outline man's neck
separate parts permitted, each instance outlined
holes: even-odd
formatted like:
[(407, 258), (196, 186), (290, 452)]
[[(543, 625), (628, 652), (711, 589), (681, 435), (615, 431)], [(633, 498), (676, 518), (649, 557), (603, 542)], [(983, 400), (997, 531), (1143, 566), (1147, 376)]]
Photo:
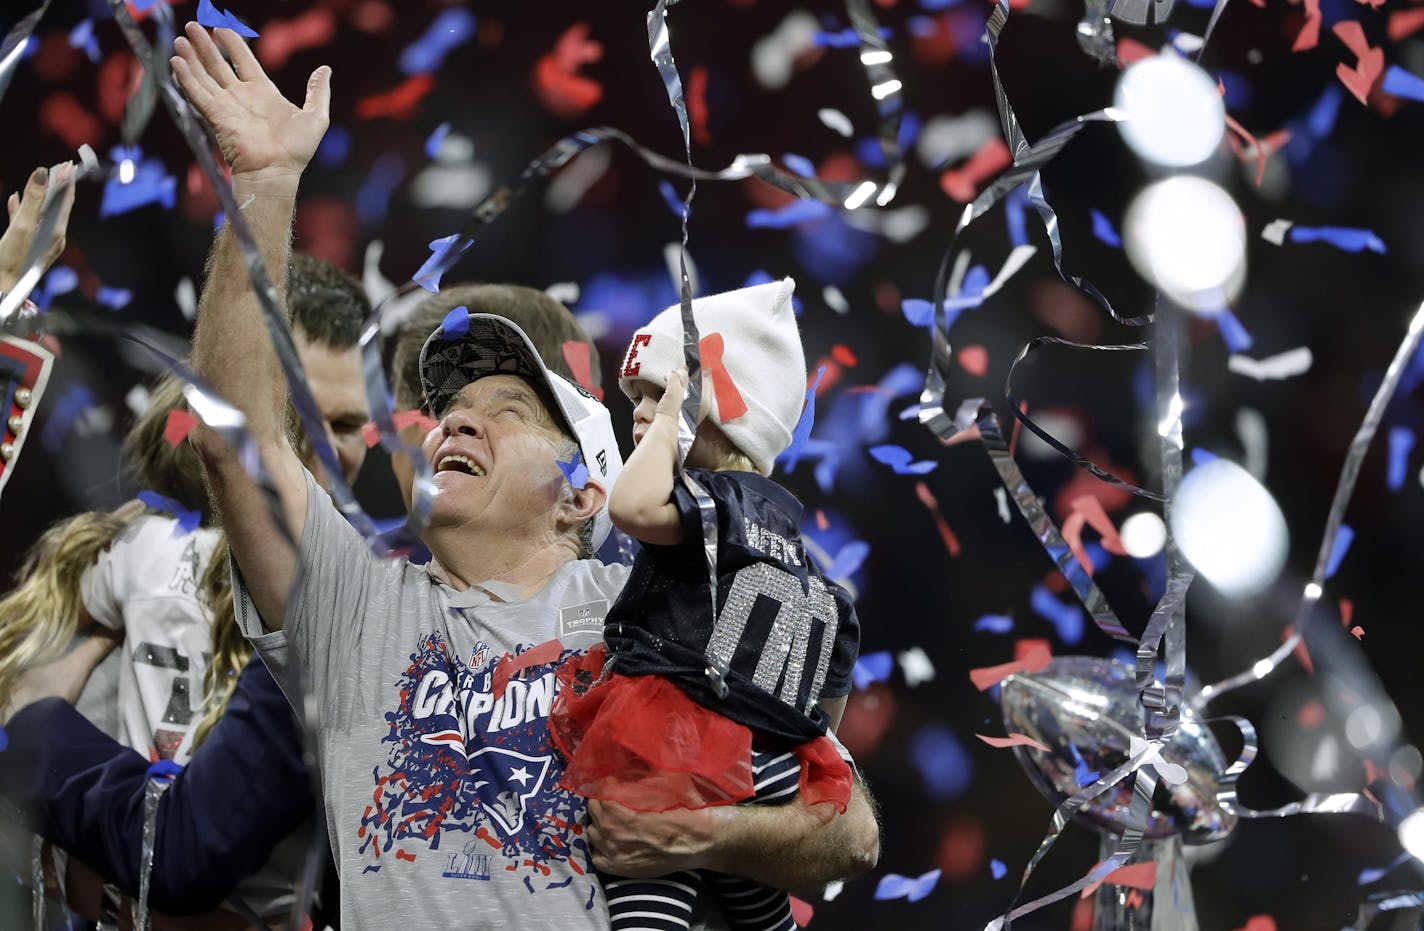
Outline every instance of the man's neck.
[(534, 548), (478, 547), (480, 551), (494, 548), (494, 552), (476, 552), (468, 545), (441, 545), (444, 540), (432, 539), (427, 542), (432, 552), (432, 565), (448, 584), (460, 592), (483, 582), (497, 582), (520, 591), (519, 598), (527, 598), (542, 589), (562, 566), (577, 557), (569, 546), (545, 542)]

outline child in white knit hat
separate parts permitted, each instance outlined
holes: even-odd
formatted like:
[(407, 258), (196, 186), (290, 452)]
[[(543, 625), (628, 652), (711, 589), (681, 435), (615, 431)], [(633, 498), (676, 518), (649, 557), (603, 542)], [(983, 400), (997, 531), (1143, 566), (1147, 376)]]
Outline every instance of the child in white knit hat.
[[(850, 769), (825, 734), (839, 722), (858, 649), (859, 629), (850, 596), (811, 563), (799, 536), (801, 504), (768, 477), (776, 456), (788, 446), (802, 409), (806, 380), (804, 357), (791, 300), (795, 282), (787, 279), (693, 300), (703, 376), (703, 415), (680, 477), (676, 471), (677, 423), (686, 389), (681, 306), (669, 307), (633, 336), (620, 375), (620, 386), (634, 403), (634, 449), (609, 499), (613, 524), (643, 542), (628, 581), (606, 619), (607, 666), (597, 654), (567, 671), (550, 720), (554, 740), (569, 761), (561, 784), (587, 797), (611, 800), (644, 812), (749, 802), (831, 803), (844, 812), (851, 788)], [(650, 880), (603, 877), (613, 929), (685, 927), (705, 883), (733, 926), (744, 931), (787, 931), (796, 927), (785, 892), (712, 871), (686, 871)], [(715, 569), (704, 544), (715, 527)]]

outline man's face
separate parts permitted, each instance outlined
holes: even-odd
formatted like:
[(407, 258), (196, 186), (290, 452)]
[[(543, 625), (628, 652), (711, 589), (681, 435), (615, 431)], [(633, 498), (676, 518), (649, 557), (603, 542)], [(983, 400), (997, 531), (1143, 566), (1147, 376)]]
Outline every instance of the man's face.
[(565, 479), (556, 462), (562, 434), (553, 416), (531, 384), (516, 375), (489, 375), (466, 386), (450, 404), (436, 428), (428, 432), (421, 447), (432, 469), (435, 494), (431, 514), (431, 528), (478, 527), (482, 533), (497, 532), (511, 541), (541, 538), (554, 528), (553, 513)]
[[(362, 379), (362, 368), (359, 348), (338, 349), (310, 341), (300, 326), (294, 326), (292, 332), (293, 340), (302, 362), (313, 398), (325, 424), (327, 441), (335, 452), (348, 485), (354, 481), (364, 459), (367, 448), (361, 430), (370, 417)], [(313, 471), (324, 488), (327, 483), (318, 464), (312, 463)]]

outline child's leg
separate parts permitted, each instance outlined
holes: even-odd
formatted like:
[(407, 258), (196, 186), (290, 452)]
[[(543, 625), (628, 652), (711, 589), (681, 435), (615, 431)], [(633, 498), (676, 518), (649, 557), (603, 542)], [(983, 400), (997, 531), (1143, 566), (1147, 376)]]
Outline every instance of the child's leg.
[[(796, 931), (797, 927), (790, 911), (789, 896), (784, 892), (742, 877), (708, 871), (702, 871), (731, 927), (737, 931)], [(754, 752), (753, 757), (753, 779), (756, 791), (754, 799), (744, 804), (785, 804), (797, 796), (800, 770), (798, 758), (793, 752), (775, 753)]]
[(603, 875), (601, 879), (609, 907), (612, 931), (685, 931), (689, 929), (696, 900), (702, 888), (702, 877), (697, 872), (684, 871), (650, 879), (630, 879)]

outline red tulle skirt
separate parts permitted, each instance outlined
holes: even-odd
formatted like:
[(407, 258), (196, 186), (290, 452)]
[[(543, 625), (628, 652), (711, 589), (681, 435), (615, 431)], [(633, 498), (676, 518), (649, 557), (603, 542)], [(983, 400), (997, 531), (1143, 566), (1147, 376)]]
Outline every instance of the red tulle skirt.
[[(752, 730), (693, 701), (674, 683), (659, 676), (624, 676), (615, 674), (599, 679), (606, 653), (601, 648), (569, 661), (560, 671), (561, 687), (548, 720), (551, 737), (568, 762), (559, 785), (585, 797), (614, 801), (635, 810), (658, 812), (676, 808), (694, 809), (742, 802), (754, 797)], [(831, 802), (844, 813), (852, 786), (849, 767), (824, 735), (793, 748), (801, 763), (799, 790), (804, 803)]]

